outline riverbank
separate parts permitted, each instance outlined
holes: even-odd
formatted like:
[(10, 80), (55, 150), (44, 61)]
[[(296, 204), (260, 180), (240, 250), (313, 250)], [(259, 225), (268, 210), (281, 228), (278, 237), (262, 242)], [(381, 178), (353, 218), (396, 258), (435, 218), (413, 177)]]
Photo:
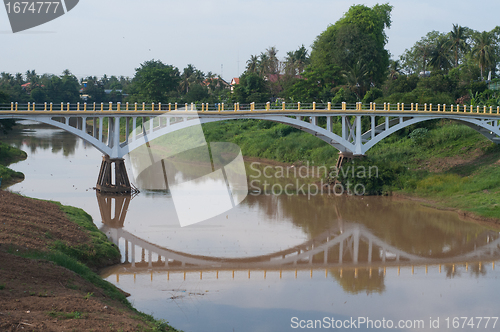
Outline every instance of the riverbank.
[(13, 170), (7, 167), (8, 166), (13, 163), (23, 160), (27, 158), (27, 154), (25, 152), (18, 149), (10, 146), (0, 141), (0, 173), (1, 183), (0, 187), (5, 187), (12, 184), (22, 181), (24, 179), (24, 175), (20, 172), (13, 171)]
[[(409, 127), (386, 138), (369, 150), (365, 162), (377, 165), (383, 165), (385, 174), (392, 174), (387, 180), (377, 181), (383, 192), (388, 192), (408, 197), (419, 197), (432, 202), (435, 207), (452, 209), (473, 216), (477, 219), (500, 220), (500, 148), (473, 129), (449, 120), (439, 120)], [(239, 120), (208, 124), (202, 126), (208, 142), (223, 141), (239, 144), (244, 156), (271, 159), (281, 162), (294, 163), (308, 161), (310, 165), (325, 165), (329, 168), (335, 165), (338, 156), (337, 151), (326, 143), (311, 135), (281, 124), (257, 120)], [(339, 130), (338, 124), (333, 124), (333, 131)]]
[(60, 331), (74, 330), (85, 331), (176, 331), (165, 322), (156, 320), (150, 316), (136, 311), (126, 299), (126, 294), (97, 275), (96, 271), (101, 268), (118, 263), (120, 255), (118, 248), (107, 240), (106, 236), (95, 227), (90, 216), (80, 209), (61, 205), (57, 203), (32, 199), (4, 191), (0, 191), (0, 255), (2, 266), (0, 270), (0, 331), (13, 331), (18, 329)]

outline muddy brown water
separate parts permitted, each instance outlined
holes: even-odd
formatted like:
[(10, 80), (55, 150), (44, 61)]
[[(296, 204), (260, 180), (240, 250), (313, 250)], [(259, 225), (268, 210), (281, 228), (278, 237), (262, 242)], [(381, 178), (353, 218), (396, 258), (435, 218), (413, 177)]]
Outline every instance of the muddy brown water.
[[(500, 236), (498, 231), (459, 219), (456, 213), (431, 209), (412, 202), (382, 197), (350, 197), (325, 194), (306, 195), (296, 191), (275, 195), (259, 189), (261, 182), (254, 182), (250, 193), (241, 204), (225, 213), (188, 227), (180, 227), (171, 194), (168, 190), (143, 190), (134, 198), (97, 196), (93, 189), (99, 170), (101, 155), (95, 148), (61, 130), (33, 124), (15, 129), (1, 139), (28, 152), (28, 159), (10, 167), (25, 174), (26, 180), (8, 189), (32, 197), (54, 200), (85, 209), (102, 230), (119, 246), (122, 253), (122, 263), (103, 272), (104, 278), (131, 294), (129, 299), (137, 309), (166, 320), (175, 327), (187, 331), (280, 331), (328, 328), (371, 330), (441, 330), (458, 328), (462, 330), (495, 330), (499, 328), (499, 280)], [(269, 179), (277, 188), (296, 183), (295, 178)], [(249, 172), (249, 180), (265, 181), (268, 177), (252, 177)], [(308, 177), (302, 182), (309, 185), (318, 180)], [(261, 170), (268, 165), (247, 167)]]

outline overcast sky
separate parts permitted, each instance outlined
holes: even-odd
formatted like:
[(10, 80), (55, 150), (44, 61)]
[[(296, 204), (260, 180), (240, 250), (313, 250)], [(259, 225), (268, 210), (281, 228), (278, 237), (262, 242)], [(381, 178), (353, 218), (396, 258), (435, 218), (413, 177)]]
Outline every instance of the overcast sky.
[[(6, 11), (0, 8), (0, 71), (13, 73), (34, 69), (39, 73), (61, 74), (64, 69), (68, 69), (80, 78), (85, 76), (120, 75), (133, 77), (136, 68), (145, 61), (155, 59), (182, 69), (190, 63), (202, 71), (221, 74), (221, 64), (223, 78), (228, 80), (243, 73), (247, 61), (252, 54), (259, 54), (269, 47), (274, 46), (279, 50), (278, 56), (283, 59), (288, 51), (296, 50), (303, 44), (309, 49), (315, 38), (331, 24), (335, 23), (353, 4), (364, 4), (368, 6), (384, 2), (367, 0), (362, 2), (339, 0), (188, 0), (180, 1), (156, 0), (81, 0), (75, 8), (62, 17), (24, 32), (12, 34)], [(386, 31), (389, 41), (386, 47), (395, 59), (428, 32), (434, 30), (445, 32), (451, 31), (453, 22), (480, 31), (489, 31), (500, 24), (500, 0), (471, 1), (467, 0), (393, 0), (392, 27)]]

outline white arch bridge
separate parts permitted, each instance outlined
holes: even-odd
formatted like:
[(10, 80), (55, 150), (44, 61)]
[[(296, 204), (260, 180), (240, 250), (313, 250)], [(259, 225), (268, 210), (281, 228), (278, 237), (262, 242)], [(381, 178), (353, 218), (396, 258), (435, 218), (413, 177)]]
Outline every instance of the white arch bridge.
[[(14, 119), (31, 120), (51, 125), (69, 132), (81, 138), (92, 145), (112, 160), (118, 160), (130, 152), (149, 142), (166, 134), (205, 123), (241, 119), (254, 119), (271, 121), (288, 125), (316, 136), (337, 149), (343, 154), (351, 155), (363, 155), (378, 142), (395, 132), (413, 124), (435, 119), (450, 119), (466, 125), (476, 130), (494, 143), (500, 143), (500, 108), (477, 107), (461, 105), (420, 105), (416, 104), (378, 105), (372, 104), (365, 108), (359, 103), (355, 105), (342, 104), (339, 108), (332, 108), (331, 104), (302, 104), (298, 103), (277, 105), (268, 103), (259, 105), (254, 103), (247, 105), (234, 104), (230, 109), (224, 108), (224, 104), (211, 105), (205, 104), (198, 105), (186, 104), (180, 107), (176, 104), (110, 104), (62, 104), (56, 106), (52, 104), (27, 104), (21, 105), (12, 103), (8, 105), (0, 105), (0, 119)], [(340, 118), (341, 128), (338, 133), (334, 132), (334, 118)]]

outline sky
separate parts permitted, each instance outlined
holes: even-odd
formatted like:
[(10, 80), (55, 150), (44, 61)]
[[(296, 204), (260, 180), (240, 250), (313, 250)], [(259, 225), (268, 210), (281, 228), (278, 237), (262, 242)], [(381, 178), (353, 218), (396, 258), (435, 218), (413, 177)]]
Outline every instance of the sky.
[[(12, 33), (6, 10), (0, 8), (0, 72), (16, 73), (34, 69), (39, 74), (49, 73), (59, 75), (67, 68), (78, 77), (110, 75), (133, 77), (136, 69), (147, 60), (155, 59), (177, 67), (181, 70), (189, 64), (206, 73), (210, 71), (223, 77), (227, 81), (242, 74), (251, 55), (257, 55), (272, 46), (278, 48), (278, 58), (284, 58), (287, 52), (296, 50), (303, 44), (309, 49), (317, 36), (329, 26), (341, 18), (350, 6), (357, 4), (372, 6), (383, 1), (368, 0), (361, 2), (338, 0), (187, 0), (181, 1), (159, 0), (81, 0), (75, 8), (61, 17), (42, 25), (23, 32)], [(500, 0), (471, 1), (467, 0), (422, 0), (416, 1), (394, 0), (389, 2), (393, 7), (391, 28), (385, 31), (389, 40), (386, 47), (394, 58), (398, 58), (403, 52), (430, 31), (449, 32), (456, 23), (480, 31), (489, 31), (499, 24)]]

